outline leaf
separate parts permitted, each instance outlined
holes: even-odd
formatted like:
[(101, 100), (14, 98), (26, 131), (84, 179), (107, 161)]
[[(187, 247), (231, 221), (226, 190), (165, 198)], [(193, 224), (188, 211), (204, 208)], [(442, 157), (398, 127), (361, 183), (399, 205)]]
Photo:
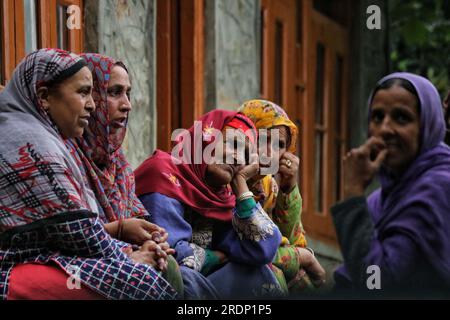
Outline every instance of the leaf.
[(427, 40), (429, 33), (424, 23), (418, 20), (411, 20), (406, 23), (402, 28), (401, 32), (408, 46), (416, 46), (414, 45), (422, 46)]

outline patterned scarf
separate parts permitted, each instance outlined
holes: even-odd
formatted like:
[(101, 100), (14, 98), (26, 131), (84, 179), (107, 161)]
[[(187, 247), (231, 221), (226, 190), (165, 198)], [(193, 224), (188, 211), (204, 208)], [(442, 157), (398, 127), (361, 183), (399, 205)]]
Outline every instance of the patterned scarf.
[[(272, 102), (264, 100), (251, 100), (243, 104), (238, 111), (249, 117), (254, 122), (257, 129), (271, 129), (277, 126), (285, 126), (289, 129), (290, 135), (290, 143), (288, 151), (295, 154), (298, 129), (296, 125), (290, 120), (286, 112), (279, 106)], [(275, 206), (276, 202), (275, 194), (272, 189), (277, 187), (268, 187), (271, 185), (273, 186), (272, 180), (272, 176), (269, 175), (258, 181), (251, 187), (252, 190), (255, 195), (255, 200), (261, 203), (266, 212), (271, 212)]]
[(237, 111), (245, 115), (253, 121), (257, 129), (270, 129), (279, 126), (285, 126), (289, 129), (290, 135), (290, 145), (288, 151), (295, 154), (298, 129), (296, 125), (290, 120), (286, 112), (279, 106), (272, 102), (264, 100), (252, 100), (244, 103)]
[(74, 212), (86, 209), (90, 211), (97, 211), (97, 207), (89, 189), (82, 183), (83, 179), (80, 171), (70, 155), (56, 125), (40, 104), (37, 95), (37, 90), (42, 86), (46, 86), (63, 81), (77, 72), (87, 64), (79, 57), (62, 50), (52, 49), (42, 49), (28, 55), (17, 67), (10, 82), (0, 95), (0, 135), (2, 139), (0, 146), (0, 231), (4, 231), (29, 224), (33, 222), (68, 212)]
[(107, 101), (107, 91), (112, 69), (117, 65), (121, 66), (128, 72), (124, 64), (116, 61), (111, 58), (97, 54), (83, 54), (82, 56), (87, 62), (88, 67), (92, 71), (94, 80), (93, 97), (96, 105), (96, 109), (91, 116), (88, 127), (85, 131), (82, 138), (77, 139), (73, 146), (76, 150), (80, 160), (84, 167), (84, 172), (95, 193), (97, 200), (103, 209), (105, 222), (117, 221), (120, 217), (125, 218), (143, 216), (148, 214), (135, 193), (135, 183), (133, 171), (125, 156), (121, 147), (126, 133), (126, 127), (112, 132), (109, 122), (109, 117)]

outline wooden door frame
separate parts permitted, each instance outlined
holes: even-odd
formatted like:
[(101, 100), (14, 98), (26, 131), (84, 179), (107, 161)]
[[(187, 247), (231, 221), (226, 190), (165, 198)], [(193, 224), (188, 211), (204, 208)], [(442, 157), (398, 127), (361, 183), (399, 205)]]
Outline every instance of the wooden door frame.
[(157, 0), (157, 49), (157, 85), (156, 96), (157, 106), (157, 145), (159, 149), (170, 150), (172, 144), (171, 137), (173, 130), (180, 128), (188, 128), (204, 113), (204, 59), (205, 55), (204, 32), (204, 0)]
[[(315, 136), (315, 119), (316, 45), (317, 37), (327, 37), (325, 43), (333, 43), (332, 47), (343, 53), (344, 58), (348, 59), (349, 41), (348, 35), (349, 30), (316, 11), (313, 6), (313, 0), (282, 0), (287, 2), (291, 11), (298, 6), (301, 21), (293, 21), (301, 24), (301, 30), (300, 39), (294, 42), (295, 48), (289, 47), (289, 52), (295, 52), (293, 60), (289, 59), (288, 66), (296, 72), (288, 73), (293, 80), (289, 89), (287, 101), (282, 105), (299, 128), (298, 150), (297, 154), (300, 158), (299, 183), (303, 199), (303, 222), (308, 235), (317, 240), (336, 246), (337, 242), (329, 211), (332, 201), (335, 182), (334, 163), (330, 161), (335, 159), (336, 150), (333, 144), (335, 129), (335, 113), (330, 106), (335, 95), (335, 90), (332, 79), (325, 81), (325, 100), (324, 112), (331, 112), (324, 117), (328, 120), (329, 135), (325, 141), (326, 145), (324, 157), (324, 182), (325, 186), (323, 197), (323, 216), (319, 215), (315, 210), (314, 170), (315, 166), (314, 152)], [(262, 50), (262, 84), (261, 93), (263, 98), (273, 101), (274, 73), (272, 65), (274, 60), (274, 46), (272, 42), (275, 37), (272, 25), (277, 14), (273, 9), (281, 4), (278, 0), (261, 0), (262, 16), (263, 41)], [(345, 118), (348, 96), (349, 62), (343, 61), (347, 65), (344, 69), (342, 88), (343, 92), (341, 116), (343, 134), (347, 139), (347, 131)], [(325, 29), (323, 34), (315, 34), (314, 21), (327, 24), (332, 30), (336, 29), (346, 34), (335, 39)], [(329, 65), (333, 65), (331, 53), (326, 52), (325, 63)], [(334, 75), (335, 71), (330, 69), (328, 76)], [(290, 32), (294, 37), (297, 32), (291, 30)], [(344, 41), (338, 42), (342, 37)]]
[[(334, 183), (333, 161), (335, 157), (334, 135), (335, 131), (335, 113), (330, 106), (335, 95), (335, 88), (329, 84), (334, 83), (335, 70), (329, 68), (334, 65), (332, 60), (337, 52), (342, 54), (345, 59), (344, 64), (343, 83), (342, 87), (343, 95), (341, 103), (342, 107), (341, 127), (343, 131), (343, 136), (347, 137), (346, 111), (349, 100), (348, 86), (349, 72), (349, 30), (313, 9), (312, 0), (306, 0), (308, 21), (311, 28), (308, 35), (308, 47), (305, 61), (308, 83), (305, 105), (310, 107), (305, 109), (302, 117), (304, 126), (304, 135), (303, 140), (304, 152), (312, 156), (304, 158), (305, 162), (303, 173), (306, 181), (303, 185), (304, 211), (304, 223), (307, 233), (314, 238), (334, 246), (338, 245), (334, 227), (329, 209), (334, 203), (333, 197)], [(320, 39), (325, 43), (331, 43), (336, 50), (331, 52), (328, 49), (325, 53), (325, 77), (324, 100), (324, 116), (327, 133), (324, 140), (325, 151), (323, 158), (324, 178), (322, 183), (326, 186), (322, 201), (323, 212), (315, 212), (315, 182), (315, 162), (314, 158), (315, 152), (315, 114), (314, 109), (316, 105), (315, 90), (317, 57), (316, 53), (317, 43)], [(325, 26), (323, 30), (314, 26), (315, 22), (321, 26)], [(335, 30), (339, 35), (328, 33), (330, 29)]]
[[(295, 44), (295, 37), (296, 33), (295, 26), (295, 13), (288, 10), (292, 0), (262, 0), (261, 3), (261, 8), (263, 12), (263, 18), (262, 25), (263, 31), (262, 35), (263, 47), (262, 65), (271, 67), (263, 70), (265, 74), (261, 74), (262, 80), (262, 84), (261, 93), (263, 98), (272, 101), (276, 98), (274, 90), (270, 90), (270, 88), (274, 89), (273, 81), (275, 76), (273, 67), (271, 62), (274, 61), (275, 53), (276, 48), (274, 44), (275, 34), (274, 30), (271, 26), (275, 25), (277, 18), (280, 18), (287, 23), (283, 25), (284, 29), (283, 40), (283, 55), (282, 59), (284, 63), (282, 67), (282, 72), (283, 76), (282, 83), (284, 84), (282, 88), (282, 101), (281, 106), (290, 114), (295, 113), (295, 91), (297, 75), (296, 73)], [(284, 10), (280, 7), (284, 6)], [(275, 1), (276, 5), (272, 4)]]
[[(2, 21), (2, 33), (1, 37), (2, 45), (2, 77), (5, 83), (11, 79), (11, 76), (16, 66), (25, 56), (24, 14), (23, 0), (3, 0), (1, 4)], [(46, 0), (37, 2), (37, 19), (38, 47), (57, 47), (56, 30), (56, 5), (58, 3), (66, 5), (79, 5), (83, 19), (83, 0)], [(83, 25), (80, 30), (71, 30), (69, 33), (69, 49), (75, 53), (79, 53), (83, 52), (84, 45), (83, 30)]]
[(2, 29), (3, 31), (1, 36), (2, 42), (2, 77), (5, 83), (10, 80), (12, 74), (19, 60), (23, 57), (24, 53), (23, 15), (23, 2), (16, 0), (2, 0)]
[[(47, 0), (43, 1), (39, 1), (39, 33), (40, 37), (39, 42), (40, 47), (56, 48), (58, 43), (56, 26), (57, 24), (57, 14), (56, 9), (58, 4), (66, 6), (75, 5), (79, 6), (81, 11), (83, 21), (84, 4), (83, 0)], [(75, 53), (82, 53), (84, 48), (84, 36), (83, 27), (79, 30), (74, 29), (69, 31), (69, 50)]]

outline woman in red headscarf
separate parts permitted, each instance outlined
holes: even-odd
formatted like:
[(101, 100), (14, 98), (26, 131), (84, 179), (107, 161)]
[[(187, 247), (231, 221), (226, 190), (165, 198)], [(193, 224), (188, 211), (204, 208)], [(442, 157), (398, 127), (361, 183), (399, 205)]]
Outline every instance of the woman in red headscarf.
[[(169, 235), (168, 242), (176, 251), (175, 256), (182, 269), (187, 269), (204, 274), (215, 287), (222, 298), (270, 296), (279, 296), (286, 293), (286, 286), (278, 282), (268, 266), (274, 257), (281, 238), (280, 232), (264, 211), (260, 205), (255, 202), (246, 182), (259, 172), (259, 164), (250, 150), (256, 142), (257, 132), (251, 120), (242, 114), (236, 112), (221, 110), (214, 110), (201, 118), (195, 125), (178, 136), (177, 143), (171, 154), (158, 150), (136, 170), (136, 192), (151, 216), (151, 220), (167, 230)], [(231, 129), (236, 136), (244, 139), (222, 139), (222, 133)], [(183, 160), (180, 160), (179, 150), (183, 150)], [(213, 157), (209, 159), (209, 152)]]

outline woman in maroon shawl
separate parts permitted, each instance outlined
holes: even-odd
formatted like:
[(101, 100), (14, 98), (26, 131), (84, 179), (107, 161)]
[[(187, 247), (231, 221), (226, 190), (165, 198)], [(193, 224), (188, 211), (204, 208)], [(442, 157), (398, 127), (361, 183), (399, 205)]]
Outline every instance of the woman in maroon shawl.
[[(191, 129), (182, 134), (171, 154), (158, 150), (136, 170), (137, 193), (150, 214), (153, 222), (165, 228), (169, 234), (168, 242), (176, 251), (175, 256), (182, 269), (203, 274), (214, 286), (222, 298), (269, 296), (278, 296), (285, 293), (268, 266), (275, 254), (281, 239), (280, 231), (260, 206), (254, 200), (246, 182), (258, 172), (258, 162), (250, 162), (251, 148), (256, 142), (256, 130), (251, 120), (242, 114), (236, 112), (221, 110), (215, 110), (203, 116)], [(217, 135), (227, 129), (234, 129), (246, 136), (247, 144), (240, 139), (223, 141)], [(239, 151), (235, 147), (245, 148), (245, 163), (241, 165), (237, 163)], [(230, 157), (231, 162), (220, 163), (221, 156)], [(181, 149), (183, 153), (182, 162), (179, 158)], [(192, 291), (197, 284), (192, 283)], [(214, 154), (214, 141), (217, 147)], [(208, 161), (208, 155), (214, 156)]]

